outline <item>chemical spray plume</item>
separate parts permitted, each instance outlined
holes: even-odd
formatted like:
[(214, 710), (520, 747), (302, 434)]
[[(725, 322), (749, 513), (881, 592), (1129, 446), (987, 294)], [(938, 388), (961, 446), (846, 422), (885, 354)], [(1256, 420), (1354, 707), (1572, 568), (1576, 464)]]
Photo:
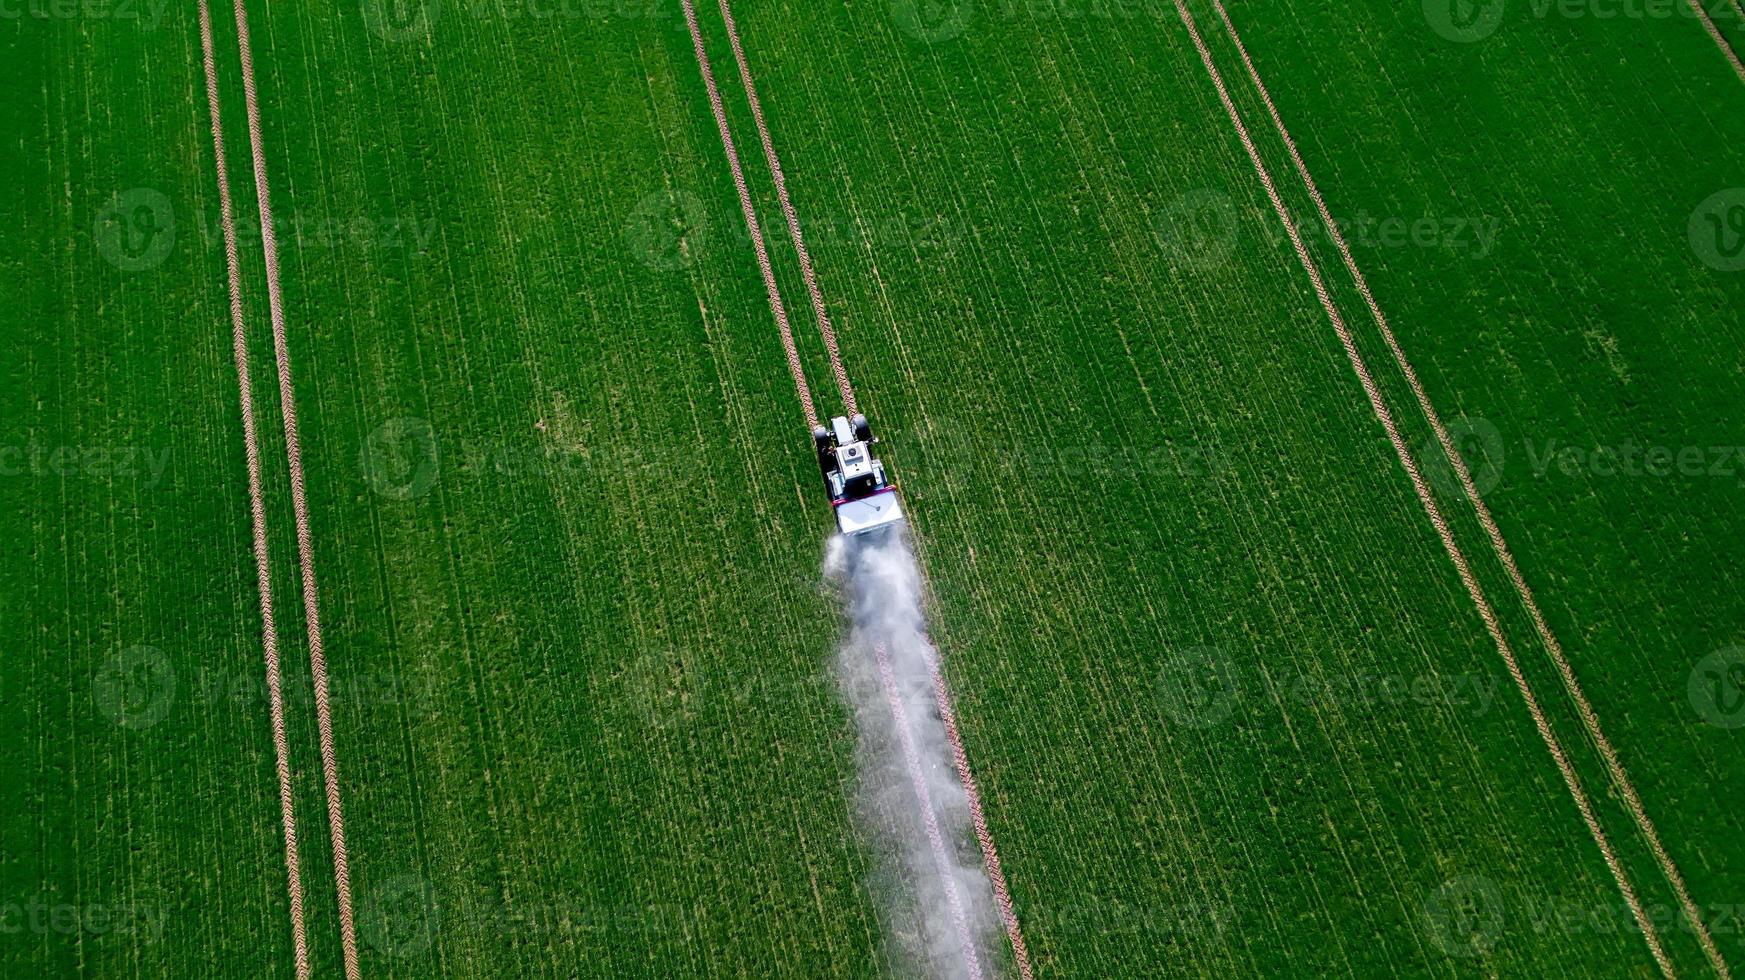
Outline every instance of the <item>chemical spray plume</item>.
[(876, 890), (889, 915), (892, 954), (919, 973), (942, 980), (982, 980), (996, 922), (993, 893), (975, 844), (969, 801), (955, 769), (952, 747), (935, 696), (936, 655), (925, 630), (920, 572), (903, 530), (899, 527), (849, 538), (834, 536), (826, 552), (825, 573), (839, 586), (847, 608), (848, 631), (836, 658), (841, 689), (856, 719), (859, 737), (859, 814), (865, 830), (884, 852)]

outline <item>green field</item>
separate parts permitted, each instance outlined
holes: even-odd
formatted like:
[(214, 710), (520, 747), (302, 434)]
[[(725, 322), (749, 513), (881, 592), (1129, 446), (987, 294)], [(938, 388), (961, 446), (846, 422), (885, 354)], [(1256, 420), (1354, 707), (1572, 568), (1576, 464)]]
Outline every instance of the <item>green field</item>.
[[(852, 373), (909, 507), (959, 717), (1039, 976), (1658, 976), (1655, 961), (1364, 395), (1170, 0), (743, 1), (734, 8)], [(876, 887), (880, 856), (855, 822), (855, 730), (830, 674), (840, 608), (818, 572), (830, 519), (677, 0), (428, 0), (424, 2), (249, 5), (321, 587), (364, 976), (881, 976), (897, 972)], [(1745, 956), (1745, 257), (1745, 84), (1682, 6), (1512, 2), (1482, 39), (1439, 34), (1434, 3), (1229, 0), (1230, 13), (1437, 409), (1475, 444), (1487, 501), (1728, 963)], [(195, 4), (55, 4), (0, 9), (0, 285), (0, 976), (294, 976), (224, 259)], [(1214, 57), (1484, 588), (1680, 976), (1713, 975), (1507, 578), (1326, 235), (1209, 0), (1191, 2)], [(314, 974), (343, 974), (234, 21), (213, 10), (259, 414)], [(816, 390), (829, 378), (714, 3), (699, 8)], [(158, 237), (119, 239), (107, 217), (145, 204)], [(1745, 51), (1745, 22), (1713, 0), (1725, 37)]]

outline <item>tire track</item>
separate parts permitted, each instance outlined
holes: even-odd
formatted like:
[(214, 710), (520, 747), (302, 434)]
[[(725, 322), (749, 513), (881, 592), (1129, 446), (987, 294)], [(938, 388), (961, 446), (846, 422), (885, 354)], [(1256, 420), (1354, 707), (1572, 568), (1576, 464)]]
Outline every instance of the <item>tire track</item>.
[(709, 62), (692, 0), (681, 0), (696, 56), (742, 208), (743, 214), (764, 282), (769, 305), (776, 320), (789, 367), (809, 430), (819, 425), (815, 404), (805, 376), (786, 310), (773, 272), (763, 234), (750, 194), (719, 91)]
[[(1289, 153), (1294, 168), (1309, 193), (1321, 219), (1373, 317), (1388, 348), (1455, 471), (1463, 489), (1559, 673), (1565, 689), (1575, 703), (1584, 726), (1600, 750), (1607, 769), (1668, 882), (1673, 886), (1682, 910), (1713, 968), (1725, 979), (1732, 974), (1691, 897), (1682, 876), (1666, 850), (1657, 831), (1576, 676), (1560, 642), (1550, 628), (1495, 519), (1476, 486), (1469, 467), (1442, 420), (1384, 314), (1274, 102), (1222, 0), (1211, 0)], [(1692, 7), (1702, 12), (1700, 0), (1691, 0)]]
[(277, 629), (274, 611), (258, 434), (256, 426), (242, 298), (233, 205), (229, 190), (210, 15), (207, 0), (199, 0), (198, 13), (225, 252), (233, 337), (234, 362), (237, 371), (247, 467), (253, 543), (261, 615), (268, 698), (285, 848), (295, 971), (298, 980), (308, 980), (311, 975), (290, 764)]
[(1301, 236), (1228, 91), (1226, 85), (1184, 0), (1174, 0), (1175, 7), (1195, 46), (1221, 102), (1308, 277), (1318, 299), (1332, 323), (1347, 356), (1418, 497), (1499, 652), (1586, 825), (1636, 921), (1662, 974), (1670, 979), (1676, 975), (1659, 939), (1616, 855), (1609, 838), (1598, 821), (1587, 794), (1521, 668), (1491, 604), (1482, 591), (1441, 510), (1437, 504), (1376, 383)]
[(784, 172), (773, 144), (736, 26), (727, 0), (718, 0), (740, 76), (750, 105), (767, 163), (770, 168), (791, 241), (796, 252), (815, 317), (842, 400), (850, 417), (858, 413), (856, 399), (843, 362), (835, 333), (824, 303), (809, 251), (806, 247), (797, 214), (788, 193)]
[(1033, 970), (995, 844), (988, 827), (978, 791), (961, 738), (947, 685), (936, 659), (928, 656), (927, 664), (933, 683), (936, 703), (952, 750), (954, 765), (964, 790), (974, 829), (995, 896), (996, 904), (1013, 949), (1021, 980), (1033, 980)]
[[(1742, 62), (1739, 54), (1721, 31), (1709, 12), (1705, 9), (1701, 0), (1687, 0), (1688, 5), (1701, 22), (1705, 30), (1720, 49), (1740, 79), (1745, 82), (1745, 62)], [(1745, 20), (1745, 8), (1741, 7), (1739, 0), (1732, 0), (1732, 8), (1741, 13), (1741, 17)]]
[(882, 683), (892, 711), (910, 782), (915, 793), (926, 833), (933, 853), (964, 958), (967, 976), (973, 980), (981, 980), (983, 975), (963, 902), (958, 890), (938, 820), (934, 803), (922, 771), (922, 762), (901, 696), (888, 651), (882, 642), (873, 644)]
[(333, 731), (329, 680), (323, 643), (312, 536), (283, 303), (278, 256), (245, 0), (235, 0), (234, 8), (267, 280), (267, 287), (299, 557), (303, 599), (339, 913), (345, 975), (350, 980), (360, 977), (336, 746)]

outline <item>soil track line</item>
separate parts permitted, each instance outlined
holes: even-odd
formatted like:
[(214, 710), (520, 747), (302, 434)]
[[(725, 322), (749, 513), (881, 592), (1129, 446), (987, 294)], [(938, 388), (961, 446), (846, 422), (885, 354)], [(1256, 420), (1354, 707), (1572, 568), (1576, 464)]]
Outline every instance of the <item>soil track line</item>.
[(263, 626), (263, 640), (267, 688), (284, 838), (295, 970), (298, 980), (309, 980), (311, 972), (303, 905), (304, 900), (290, 767), (277, 630), (274, 609), (258, 435), (256, 429), (232, 200), (229, 190), (208, 0), (199, 0), (198, 12), (226, 260), (235, 365), (238, 377), (259, 603)]
[(858, 412), (855, 396), (843, 362), (835, 333), (826, 308), (796, 212), (788, 193), (784, 172), (773, 144), (736, 26), (727, 0), (717, 0), (723, 18), (742, 82), (748, 98), (767, 163), (771, 171), (791, 240), (797, 255), (816, 320), (842, 400), (850, 417)]
[(1658, 937), (1591, 806), (1589, 798), (1525, 676), (1490, 603), (1485, 596), (1431, 492), (1340, 312), (1329, 294), (1322, 275), (1303, 242), (1302, 237), (1240, 115), (1192, 15), (1182, 0), (1173, 2), (1216, 89), (1219, 98), (1286, 232), (1319, 300), (1334, 327), (1343, 348), (1420, 501), (1491, 636), (1587, 826), (1664, 976), (1676, 976)]
[(1725, 979), (1731, 973), (1686, 887), (1684, 879), (1664, 847), (1656, 829), (1581, 686), (1555, 634), (1551, 630), (1494, 517), (1475, 484), (1469, 468), (1398, 341), (1287, 127), (1222, 1), (1211, 0), (1288, 151), (1294, 167), (1308, 191), (1327, 230), (1422, 411), (1459, 478), (1464, 491), (1559, 672), (1564, 687), (1577, 706), (1582, 722), (1601, 752), (1608, 771), (1669, 883), (1673, 886), (1685, 916), (1715, 971)]
[(938, 823), (932, 796), (926, 785), (919, 753), (902, 702), (889, 655), (883, 643), (875, 643), (874, 650), (882, 681), (894, 718), (906, 763), (906, 767), (918, 804), (959, 938), (968, 976), (975, 980), (981, 980), (982, 972), (953, 870)]
[(350, 980), (360, 978), (336, 748), (333, 731), (328, 674), (322, 638), (317, 579), (284, 314), (279, 265), (245, 1), (235, 0), (234, 6), (266, 272), (268, 296), (298, 546), (304, 608), (338, 902), (345, 976)]
[(692, 0), (681, 0), (695, 52), (730, 168), (765, 287), (769, 305), (776, 320), (790, 371), (810, 430), (819, 424), (816, 408), (806, 379), (785, 308), (772, 268), (763, 235), (749, 191), (718, 88), (707, 56)]
[(986, 821), (978, 791), (959, 732), (947, 685), (936, 659), (928, 655), (927, 663), (933, 681), (936, 703), (952, 750), (954, 764), (965, 793), (974, 828), (995, 895), (1001, 918), (1013, 948), (1021, 980), (1033, 980), (1033, 970), (998, 854)]
[[(1708, 33), (1720, 49), (1742, 81), (1745, 81), (1745, 66), (1738, 53), (1720, 30), (1718, 26), (1703, 5), (1702, 0), (1686, 0), (1690, 7), (1700, 20)], [(1732, 9), (1741, 13), (1741, 19), (1745, 21), (1745, 8), (1741, 7), (1739, 0), (1732, 0)]]

